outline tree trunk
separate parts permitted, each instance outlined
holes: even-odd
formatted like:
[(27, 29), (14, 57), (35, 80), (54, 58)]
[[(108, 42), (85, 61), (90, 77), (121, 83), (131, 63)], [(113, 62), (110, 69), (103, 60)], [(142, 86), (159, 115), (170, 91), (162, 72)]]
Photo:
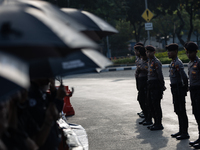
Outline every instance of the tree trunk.
[(192, 10), (188, 11), (188, 13), (190, 16), (190, 29), (188, 35), (187, 41), (190, 41), (191, 35), (193, 31), (193, 18), (192, 7), (191, 5), (191, 9)]
[(184, 20), (183, 19), (179, 10), (178, 9), (177, 15), (181, 21), (182, 22), (178, 28), (177, 27), (176, 34), (181, 44), (184, 46), (185, 43), (182, 38), (181, 33), (182, 30), (185, 24)]
[(167, 35), (165, 33), (165, 45), (167, 45)]

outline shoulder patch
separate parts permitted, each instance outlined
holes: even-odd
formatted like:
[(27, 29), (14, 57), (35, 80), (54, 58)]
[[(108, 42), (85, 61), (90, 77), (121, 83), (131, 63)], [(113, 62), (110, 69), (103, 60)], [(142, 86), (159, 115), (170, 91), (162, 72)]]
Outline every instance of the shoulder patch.
[(34, 107), (37, 103), (38, 102), (34, 99), (29, 99), (29, 106)]
[(176, 65), (175, 67), (178, 72), (179, 70), (179, 65)]
[(158, 69), (159, 67), (158, 63), (155, 63), (155, 69)]

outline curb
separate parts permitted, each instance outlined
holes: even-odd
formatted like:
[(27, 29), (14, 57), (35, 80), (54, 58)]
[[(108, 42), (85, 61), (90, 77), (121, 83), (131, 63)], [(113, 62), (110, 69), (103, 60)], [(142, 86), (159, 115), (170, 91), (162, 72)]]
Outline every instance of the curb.
[(135, 70), (136, 68), (136, 66), (131, 66), (129, 67), (115, 67), (107, 68), (100, 71), (103, 72), (114, 71), (118, 71), (129, 70)]
[[(100, 71), (101, 72), (117, 71), (131, 70), (135, 70), (136, 68), (136, 66), (125, 66), (123, 67), (110, 67), (109, 69), (109, 67)], [(161, 66), (163, 67), (161, 68), (169, 68), (170, 64), (165, 64)], [(183, 67), (188, 67), (188, 64), (184, 64), (186, 63), (182, 64), (185, 66)]]

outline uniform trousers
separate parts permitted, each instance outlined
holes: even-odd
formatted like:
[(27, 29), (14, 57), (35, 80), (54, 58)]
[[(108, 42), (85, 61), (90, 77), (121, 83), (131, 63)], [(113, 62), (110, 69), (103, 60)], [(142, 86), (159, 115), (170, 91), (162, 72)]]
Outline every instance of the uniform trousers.
[(157, 125), (161, 125), (162, 123), (162, 116), (161, 101), (163, 93), (161, 86), (158, 80), (151, 80), (149, 81), (148, 82), (147, 99), (147, 106), (149, 106), (151, 116), (152, 116), (154, 120), (154, 124)]
[(171, 84), (171, 91), (173, 99), (174, 111), (177, 115), (178, 116), (179, 128), (179, 132), (183, 134), (187, 134), (188, 132), (188, 118), (186, 113), (185, 100), (186, 92), (184, 88), (183, 88), (181, 84)]
[(194, 116), (196, 120), (198, 126), (199, 134), (200, 136), (200, 86), (195, 86), (197, 87), (190, 87), (190, 93), (192, 104), (192, 108)]
[(149, 112), (147, 106), (147, 76), (145, 77), (138, 77), (138, 96), (137, 98), (141, 108), (145, 117), (145, 120), (149, 121), (148, 120)]

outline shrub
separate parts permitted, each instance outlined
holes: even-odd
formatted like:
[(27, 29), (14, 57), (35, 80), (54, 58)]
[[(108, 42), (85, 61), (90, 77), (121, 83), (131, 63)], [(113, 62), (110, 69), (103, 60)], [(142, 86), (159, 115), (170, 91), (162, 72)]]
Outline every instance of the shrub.
[[(171, 59), (168, 58), (168, 56), (167, 51), (163, 52), (159, 52), (154, 55), (163, 63), (161, 64), (169, 64), (171, 63)], [(111, 61), (115, 64), (135, 64), (135, 56), (133, 56), (129, 58), (114, 59)], [(178, 56), (180, 60), (182, 60), (183, 63), (188, 63), (190, 61), (187, 56), (185, 50), (181, 50), (178, 52)], [(197, 56), (200, 57), (200, 52), (199, 53), (198, 51)]]
[(113, 63), (116, 64), (135, 64), (135, 59), (136, 61), (135, 56), (131, 56), (133, 57), (127, 58), (113, 59), (112, 60)]

